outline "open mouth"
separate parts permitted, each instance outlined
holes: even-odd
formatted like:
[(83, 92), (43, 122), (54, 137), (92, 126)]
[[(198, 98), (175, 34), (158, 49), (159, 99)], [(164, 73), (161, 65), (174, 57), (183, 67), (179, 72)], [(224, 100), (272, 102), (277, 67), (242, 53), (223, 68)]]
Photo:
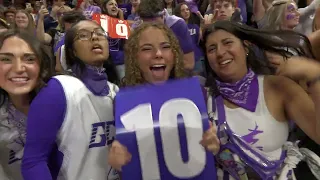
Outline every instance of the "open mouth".
[(117, 8), (112, 8), (111, 11), (113, 13), (117, 13)]
[(102, 53), (103, 52), (102, 47), (101, 45), (97, 44), (92, 47), (92, 51), (95, 53)]
[(163, 78), (165, 75), (166, 66), (164, 65), (152, 65), (150, 68), (151, 71), (153, 76), (156, 78)]

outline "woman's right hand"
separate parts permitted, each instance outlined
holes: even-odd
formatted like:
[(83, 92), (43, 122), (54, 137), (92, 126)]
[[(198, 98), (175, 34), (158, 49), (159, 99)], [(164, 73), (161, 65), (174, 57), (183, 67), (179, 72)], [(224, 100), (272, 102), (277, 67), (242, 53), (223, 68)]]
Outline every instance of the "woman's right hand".
[(128, 151), (126, 147), (122, 145), (117, 141), (114, 141), (111, 146), (111, 148), (109, 152), (108, 159), (108, 163), (114, 168), (119, 171), (121, 171), (122, 166), (126, 165), (127, 164), (131, 161), (131, 155)]

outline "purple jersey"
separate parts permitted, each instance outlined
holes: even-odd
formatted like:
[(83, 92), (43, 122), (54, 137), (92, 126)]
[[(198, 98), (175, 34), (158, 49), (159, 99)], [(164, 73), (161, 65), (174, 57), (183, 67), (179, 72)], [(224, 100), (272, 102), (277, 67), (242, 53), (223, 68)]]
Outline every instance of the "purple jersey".
[(124, 19), (127, 19), (130, 14), (131, 14), (132, 6), (131, 4), (119, 4), (118, 7), (123, 11)]
[(188, 24), (188, 27), (191, 38), (193, 43), (194, 49), (195, 60), (197, 61), (198, 60), (202, 57), (204, 56), (203, 53), (203, 52), (199, 45), (200, 33), (200, 27), (196, 24)]
[(92, 15), (95, 13), (96, 13), (100, 14), (101, 12), (101, 11), (100, 7), (91, 5), (92, 6), (90, 6), (83, 11), (84, 17), (85, 15), (87, 19), (92, 19)]
[(111, 58), (111, 59), (115, 65), (120, 65), (124, 64), (124, 53), (123, 46), (124, 48), (125, 39), (112, 38), (108, 38), (109, 46), (109, 50)]
[(178, 17), (173, 15), (174, 16), (166, 16), (165, 20), (165, 24), (172, 30), (179, 41), (180, 46), (182, 50), (184, 53), (185, 54), (192, 52), (193, 52), (193, 45), (191, 37), (189, 32), (188, 27), (184, 20)]

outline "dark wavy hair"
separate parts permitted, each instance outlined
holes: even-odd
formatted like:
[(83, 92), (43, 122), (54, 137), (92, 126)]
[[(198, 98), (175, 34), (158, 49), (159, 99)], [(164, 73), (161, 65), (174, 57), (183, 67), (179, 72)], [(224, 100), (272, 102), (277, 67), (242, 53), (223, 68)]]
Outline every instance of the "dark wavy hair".
[[(78, 21), (80, 22), (75, 23), (67, 32), (65, 36), (65, 49), (66, 63), (69, 69), (70, 68), (75, 64), (78, 64), (80, 67), (81, 73), (85, 66), (85, 65), (83, 61), (77, 57), (74, 53), (74, 41), (77, 35), (78, 28), (77, 25), (82, 21)], [(108, 76), (108, 81), (118, 84), (119, 83), (119, 79), (116, 73), (115, 66), (112, 61), (110, 57), (110, 55), (106, 61), (104, 61), (104, 67)], [(84, 20), (84, 21), (88, 21), (93, 23), (97, 23), (94, 21), (88, 20)], [(101, 25), (100, 28), (102, 29)]]
[(174, 11), (174, 15), (175, 15), (182, 18), (181, 11), (181, 7), (182, 5), (186, 5), (189, 8), (190, 12), (190, 16), (188, 22), (188, 24), (195, 24), (200, 25), (200, 21), (201, 23), (200, 19), (195, 13), (191, 12), (189, 5), (185, 2), (181, 2), (183, 3), (179, 3), (175, 8)]
[[(102, 13), (107, 15), (110, 16), (110, 13), (109, 15), (107, 8), (106, 7), (107, 3), (111, 0), (104, 0), (101, 6)], [(115, 18), (120, 18), (120, 15), (119, 12)]]
[[(234, 35), (238, 38), (243, 41), (243, 45), (249, 50), (247, 58), (247, 67), (252, 69), (256, 74), (262, 74), (266, 75), (275, 73), (275, 69), (271, 66), (266, 55), (265, 51), (272, 52), (280, 55), (284, 57), (284, 60), (294, 55), (300, 56), (304, 56), (310, 58), (314, 58), (311, 48), (311, 45), (307, 37), (303, 35), (290, 30), (286, 31), (273, 31), (261, 30), (253, 28), (239, 22), (227, 21), (219, 21), (206, 27), (202, 37), (204, 41), (203, 46), (206, 53), (206, 47), (204, 46), (208, 40), (208, 36), (218, 30), (223, 30), (228, 32)], [(206, 84), (210, 89), (210, 93), (215, 96), (219, 94), (216, 86), (215, 79), (218, 78), (214, 71), (213, 71), (209, 65), (207, 56), (205, 53), (205, 63), (206, 69), (208, 76)], [(244, 41), (248, 41), (250, 45), (246, 45)]]
[(144, 23), (135, 30), (130, 36), (128, 40), (125, 45), (125, 77), (122, 79), (121, 86), (133, 86), (146, 83), (146, 81), (143, 76), (138, 63), (137, 55), (139, 51), (139, 42), (142, 34), (146, 29), (151, 28), (155, 28), (161, 30), (168, 38), (171, 45), (172, 51), (174, 55), (174, 60), (175, 64), (174, 67), (170, 73), (169, 79), (177, 79), (187, 77), (187, 76), (183, 68), (183, 53), (181, 49), (178, 41), (176, 37), (172, 31), (168, 27), (162, 23), (156, 23), (152, 22), (150, 23)]
[[(54, 61), (49, 50), (39, 41), (32, 35), (27, 31), (15, 29), (12, 29), (2, 33), (0, 37), (0, 49), (1, 49), (3, 45), (5, 40), (12, 37), (17, 37), (21, 39), (29, 45), (31, 49), (35, 54), (39, 61), (40, 69), (39, 75), (39, 79), (37, 85), (34, 90), (29, 93), (31, 97), (31, 102), (33, 99), (40, 90), (41, 88), (45, 86), (51, 77), (55, 75), (54, 65)], [(8, 96), (8, 93), (4, 90), (0, 88), (0, 106), (2, 106)]]

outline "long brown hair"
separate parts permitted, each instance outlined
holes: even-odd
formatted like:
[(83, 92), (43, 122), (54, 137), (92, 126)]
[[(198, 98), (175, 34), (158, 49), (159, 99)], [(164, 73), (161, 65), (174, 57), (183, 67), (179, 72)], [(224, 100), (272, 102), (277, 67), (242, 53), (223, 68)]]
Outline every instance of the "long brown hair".
[[(17, 37), (21, 39), (27, 43), (38, 58), (40, 67), (39, 77), (37, 86), (29, 93), (31, 101), (35, 96), (40, 90), (40, 89), (44, 87), (50, 79), (51, 77), (55, 75), (54, 66), (54, 61), (52, 56), (50, 52), (40, 41), (28, 32), (24, 30), (15, 29), (11, 29), (1, 34), (0, 39), (0, 49), (1, 49), (6, 39), (13, 37)], [(8, 93), (4, 90), (0, 88), (0, 107), (2, 106), (8, 96)]]
[(138, 63), (137, 62), (137, 55), (139, 51), (139, 43), (141, 35), (146, 29), (151, 28), (156, 28), (162, 31), (168, 38), (174, 55), (175, 61), (175, 65), (173, 69), (169, 78), (173, 79), (187, 77), (183, 68), (183, 54), (177, 39), (171, 30), (163, 24), (157, 23), (144, 23), (137, 28), (130, 36), (125, 45), (125, 76), (122, 80), (122, 86), (132, 86), (142, 84), (147, 82), (143, 77)]
[[(28, 25), (26, 29), (25, 30), (33, 34), (34, 36), (35, 32), (35, 23), (33, 18), (32, 15), (25, 10), (20, 9), (22, 10), (17, 10), (15, 14), (15, 17), (18, 13), (22, 13), (26, 15), (28, 19)], [(16, 24), (15, 22), (15, 28), (18, 28)]]

